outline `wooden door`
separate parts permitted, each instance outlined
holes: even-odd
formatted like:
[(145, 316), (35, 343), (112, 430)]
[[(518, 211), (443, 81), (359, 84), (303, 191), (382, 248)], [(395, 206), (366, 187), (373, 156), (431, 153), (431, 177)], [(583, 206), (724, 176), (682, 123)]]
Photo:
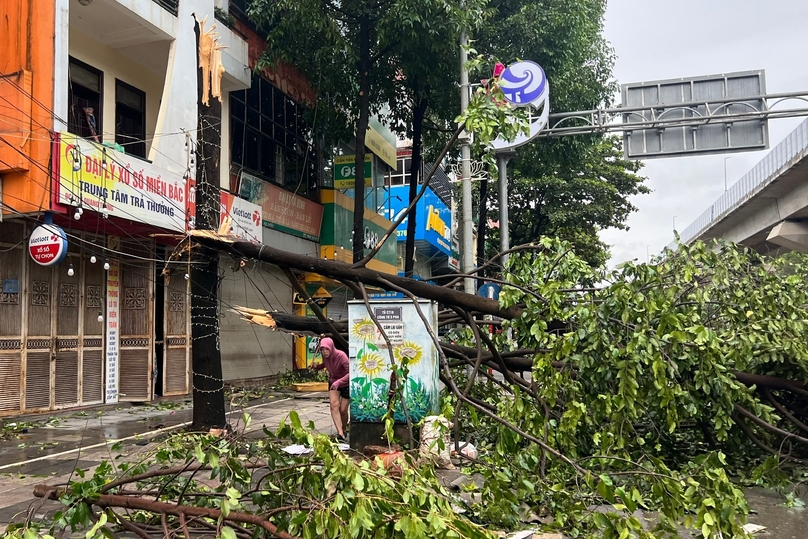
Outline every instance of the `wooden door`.
[[(79, 338), (80, 318), (83, 314), (81, 307), (82, 271), (81, 255), (76, 242), (70, 242), (69, 258), (53, 267), (53, 280), (56, 288), (54, 310), (56, 314), (56, 324), (53, 349), (52, 387), (53, 391), (52, 406), (56, 408), (76, 407), (79, 403), (79, 382), (80, 378), (79, 357)], [(68, 270), (72, 265), (73, 275), (69, 275)]]
[[(89, 259), (93, 252), (85, 252), (83, 256), (83, 269), (82, 273), (84, 278), (82, 334), (81, 347), (81, 398), (82, 404), (95, 404), (103, 402), (104, 394), (104, 342), (106, 287), (106, 275), (101, 259), (92, 264)], [(100, 314), (102, 321), (97, 320)]]
[(21, 397), (23, 388), (21, 380), (23, 339), (22, 338), (24, 311), (23, 290), (25, 283), (24, 277), (25, 251), (24, 243), (25, 227), (21, 224), (3, 223), (3, 240), (0, 244), (0, 300), (0, 378), (3, 382), (0, 386), (0, 415), (8, 415), (19, 414), (21, 407)]
[(189, 393), (189, 368), (190, 364), (189, 343), (189, 329), (190, 289), (189, 282), (180, 276), (182, 272), (177, 272), (170, 278), (168, 283), (165, 287), (165, 308), (163, 395), (180, 395)]
[(119, 399), (127, 401), (148, 401), (152, 399), (153, 331), (153, 293), (152, 276), (154, 271), (152, 262), (144, 262), (125, 257), (120, 264), (121, 286), (120, 309)]

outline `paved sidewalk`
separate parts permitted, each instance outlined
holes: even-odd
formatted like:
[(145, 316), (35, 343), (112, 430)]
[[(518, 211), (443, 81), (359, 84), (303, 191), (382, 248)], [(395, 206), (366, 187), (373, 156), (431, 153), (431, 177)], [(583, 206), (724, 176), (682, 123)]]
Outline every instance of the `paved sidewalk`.
[[(136, 406), (126, 403), (47, 415), (23, 416), (5, 420), (6, 430), (14, 422), (18, 431), (27, 426), (27, 432), (18, 434), (0, 442), (0, 533), (4, 532), (8, 523), (23, 519), (30, 510), (33, 518), (42, 518), (46, 512), (59, 508), (58, 502), (45, 502), (34, 497), (32, 493), (34, 485), (44, 483), (55, 485), (69, 482), (75, 468), (92, 469), (103, 460), (112, 458), (109, 447), (120, 440), (124, 447), (114, 455), (123, 454), (128, 461), (134, 461), (154, 447), (164, 435), (189, 425), (191, 420), (190, 398), (183, 398)], [(316, 430), (330, 435), (334, 433), (326, 393), (295, 394), (279, 392), (264, 398), (228, 408), (228, 421), (235, 427), (242, 423), (243, 412), (248, 412), (253, 417), (248, 432), (258, 434), (264, 426), (274, 430), (295, 409), (303, 422), (314, 421)]]

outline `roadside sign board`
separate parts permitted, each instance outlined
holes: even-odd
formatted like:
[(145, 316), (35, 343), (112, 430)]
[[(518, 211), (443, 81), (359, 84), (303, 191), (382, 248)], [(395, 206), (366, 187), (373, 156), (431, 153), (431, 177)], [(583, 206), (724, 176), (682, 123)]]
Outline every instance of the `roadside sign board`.
[[(643, 159), (759, 150), (769, 148), (767, 121), (758, 119), (739, 120), (731, 123), (710, 123), (708, 116), (742, 115), (767, 109), (764, 97), (766, 93), (765, 74), (762, 70), (626, 84), (622, 86), (622, 107), (632, 111), (623, 114), (625, 156), (631, 159)], [(704, 119), (678, 127), (655, 127), (654, 120), (697, 120)], [(637, 129), (631, 129), (631, 124), (638, 124)]]

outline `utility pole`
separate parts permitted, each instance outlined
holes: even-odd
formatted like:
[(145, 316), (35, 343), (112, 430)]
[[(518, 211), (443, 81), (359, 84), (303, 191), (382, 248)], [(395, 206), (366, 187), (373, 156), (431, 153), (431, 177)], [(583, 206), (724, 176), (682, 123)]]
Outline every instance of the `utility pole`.
[[(191, 293), (192, 378), (193, 394), (193, 430), (203, 432), (224, 427), (226, 423), (223, 381), (219, 335), (218, 288), (218, 252), (196, 243), (191, 249), (189, 274)], [(198, 20), (195, 27), (197, 40), (198, 126), (198, 144), (196, 148), (196, 228), (204, 230), (218, 229), (220, 206), (218, 185), (220, 165), (220, 151), (221, 101), (214, 97), (209, 99), (205, 93), (210, 87), (204, 77), (210, 77), (210, 57), (215, 45), (211, 35), (206, 35), (203, 27)], [(195, 151), (192, 144), (189, 151)]]
[[(470, 133), (465, 133), (465, 137), (462, 141), (461, 148), (462, 228), (461, 270), (463, 274), (470, 275), (474, 268), (472, 214), (472, 195), (470, 163), (471, 151), (469, 140)], [(460, 81), (461, 101), (461, 114), (465, 112), (469, 104), (469, 84), (468, 71), (466, 66), (467, 60), (468, 34), (464, 29), (461, 35), (460, 48), (461, 77)], [(464, 291), (471, 294), (475, 294), (474, 279), (467, 277), (464, 281)]]
[[(500, 236), (500, 252), (505, 252), (510, 248), (509, 237), (508, 193), (508, 187), (507, 166), (509, 161), (516, 154), (509, 152), (499, 152), (497, 155), (498, 179), (500, 210), (500, 222), (499, 226)], [(503, 272), (507, 264), (509, 255), (503, 255), (501, 258), (501, 263), (503, 267)]]

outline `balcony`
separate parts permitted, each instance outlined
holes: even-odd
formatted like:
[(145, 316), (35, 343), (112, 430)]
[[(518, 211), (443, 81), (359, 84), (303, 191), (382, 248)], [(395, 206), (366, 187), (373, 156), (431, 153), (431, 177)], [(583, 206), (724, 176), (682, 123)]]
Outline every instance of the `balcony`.
[[(176, 38), (178, 29), (177, 8), (178, 0), (95, 0), (84, 6), (77, 0), (70, 0), (70, 27), (90, 36), (95, 40), (114, 49), (128, 49), (158, 42), (170, 42)], [(173, 5), (173, 12), (169, 7)]]
[(152, 0), (157, 4), (170, 13), (177, 17), (178, 13), (179, 0)]

